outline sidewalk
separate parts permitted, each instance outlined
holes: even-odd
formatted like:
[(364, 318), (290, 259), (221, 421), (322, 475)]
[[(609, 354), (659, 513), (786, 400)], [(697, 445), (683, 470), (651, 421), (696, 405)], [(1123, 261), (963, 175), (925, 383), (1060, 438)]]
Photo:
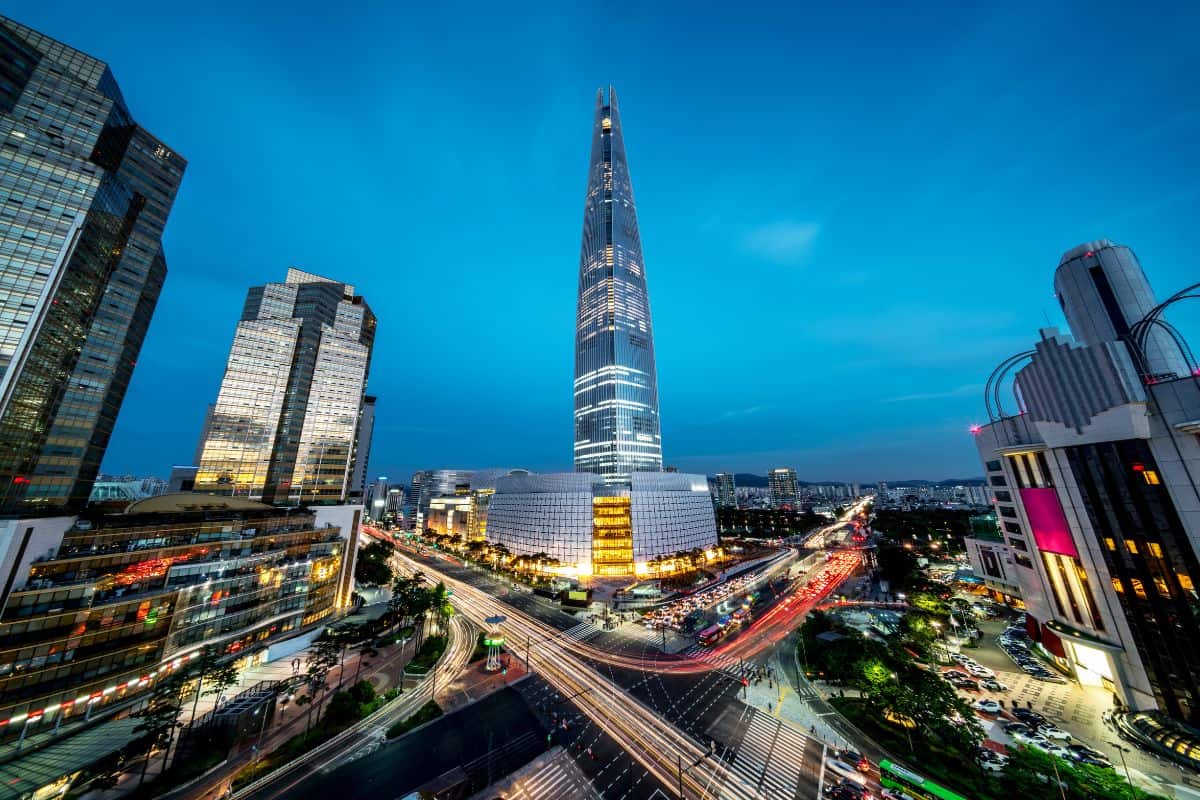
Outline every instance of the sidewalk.
[(852, 746), (848, 739), (831, 724), (833, 720), (841, 718), (833, 709), (825, 711), (815, 709), (810, 702), (821, 699), (819, 693), (812, 687), (802, 685), (798, 692), (789, 679), (795, 671), (793, 667), (785, 668), (782, 662), (780, 650), (776, 649), (767, 663), (772, 671), (772, 677), (753, 682), (737, 696), (758, 710), (790, 724), (801, 732), (834, 748)]
[[(305, 729), (305, 722), (311, 708), (314, 721), (340, 684), (346, 689), (353, 681), (358, 670), (359, 654), (347, 653), (344, 662), (331, 670), (327, 680), (329, 688), (318, 699), (316, 706), (302, 705), (296, 702), (299, 696), (291, 696), (291, 702), (277, 701), (275, 716), (261, 730), (260, 742), (240, 751), (231, 752), (224, 768), (229, 773), (214, 793), (212, 786), (204, 791), (198, 786), (172, 790), (165, 796), (178, 797), (218, 797), (237, 769), (250, 759), (268, 753)], [(239, 682), (220, 696), (211, 695), (200, 699), (195, 718), (199, 719), (214, 707), (219, 698), (223, 703), (262, 681), (285, 679), (304, 672), (307, 654), (315, 648), (310, 647), (279, 660), (249, 668), (239, 675)], [(414, 656), (415, 642), (407, 642), (380, 649), (378, 657), (365, 659), (359, 678), (369, 680), (379, 694), (400, 684), (402, 667)], [(140, 767), (125, 774), (114, 788), (102, 791), (91, 791), (81, 797), (86, 800), (117, 800), (138, 785), (140, 778)], [(160, 750), (153, 755), (146, 771), (146, 783), (163, 771), (163, 754)], [(185, 727), (191, 719), (191, 706), (185, 702), (181, 719)], [(298, 659), (300, 668), (294, 674), (293, 665)], [(173, 760), (176, 752), (174, 743), (170, 754)]]

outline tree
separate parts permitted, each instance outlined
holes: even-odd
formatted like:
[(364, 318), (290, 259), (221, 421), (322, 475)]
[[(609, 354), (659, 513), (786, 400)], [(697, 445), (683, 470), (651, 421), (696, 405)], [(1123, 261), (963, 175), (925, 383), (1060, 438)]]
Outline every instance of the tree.
[(211, 644), (203, 647), (198, 658), (189, 666), (188, 675), (196, 680), (195, 695), (189, 726), (194, 723), (198, 702), (201, 696), (219, 694), (238, 683), (238, 673), (232, 662), (224, 662), (219, 648)]
[(133, 731), (144, 735), (143, 740), (146, 747), (145, 758), (139, 780), (139, 786), (144, 782), (152, 752), (156, 748), (164, 748), (164, 771), (166, 766), (165, 757), (165, 750), (169, 748), (176, 729), (180, 727), (179, 718), (182, 710), (183, 694), (182, 690), (186, 676), (179, 670), (165, 675), (154, 684), (146, 706), (136, 715), (140, 719)]
[(306, 732), (310, 729), (313, 706), (318, 702), (319, 694), (328, 689), (327, 680), (329, 672), (337, 662), (341, 647), (340, 643), (333, 638), (326, 636), (317, 641), (315, 649), (308, 655), (306, 662), (307, 670), (302, 681), (308, 690), (307, 700), (302, 697), (301, 701), (310, 705), (306, 721)]
[(391, 582), (394, 574), (390, 561), (395, 549), (391, 543), (383, 540), (375, 540), (359, 550), (358, 556), (355, 564), (355, 579), (358, 583), (371, 586), (385, 586)]
[(1112, 770), (1090, 765), (1074, 764), (1030, 747), (1009, 748), (1009, 760), (1001, 774), (1005, 789), (1013, 796), (1018, 796), (1025, 800), (1062, 800), (1064, 795), (1069, 800), (1166, 800), (1161, 795), (1151, 794), (1130, 785), (1124, 776)]

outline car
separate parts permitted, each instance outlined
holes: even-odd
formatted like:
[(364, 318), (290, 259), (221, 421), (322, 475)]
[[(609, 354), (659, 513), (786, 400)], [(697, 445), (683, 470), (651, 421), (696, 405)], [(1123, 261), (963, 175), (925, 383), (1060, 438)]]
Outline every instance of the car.
[(1019, 731), (1012, 734), (1012, 738), (1017, 742), (1021, 744), (1043, 748), (1047, 747), (1051, 744), (1046, 738), (1034, 732), (1023, 732)]
[(1114, 768), (1112, 763), (1107, 758), (1097, 758), (1090, 755), (1076, 754), (1072, 754), (1073, 760), (1077, 763), (1110, 769)]
[(1019, 722), (1009, 722), (1003, 723), (1002, 728), (1006, 734), (1012, 735), (1018, 732), (1027, 733), (1033, 733), (1033, 730), (1027, 724), (1017, 721)]
[(1040, 725), (1047, 721), (1045, 717), (1039, 713), (1027, 708), (1014, 707), (1012, 711), (1013, 716), (1025, 723), (1031, 725)]
[(976, 711), (988, 714), (999, 714), (1001, 710), (1000, 704), (994, 700), (988, 699), (982, 699), (975, 702), (973, 706)]
[(1051, 742), (1043, 749), (1048, 753), (1068, 761), (1074, 760), (1071, 752), (1061, 745)]
[(881, 796), (882, 800), (916, 800), (912, 796), (902, 791), (888, 788), (884, 788), (881, 792)]
[(860, 772), (869, 772), (871, 767), (870, 763), (866, 758), (856, 751), (849, 749), (839, 749), (836, 755), (838, 760), (856, 767)]
[(1038, 727), (1037, 732), (1049, 739), (1061, 741), (1069, 741), (1073, 738), (1070, 733), (1050, 723), (1046, 723)]
[(980, 682), (982, 687), (991, 691), (1002, 692), (1007, 692), (1009, 688), (1007, 685), (1000, 682), (993, 677), (989, 677)]
[(1101, 752), (1082, 743), (1077, 742), (1067, 745), (1068, 749), (1077, 754), (1090, 756), (1090, 757), (1106, 759), (1106, 756)]
[(825, 764), (825, 768), (827, 772), (860, 785), (864, 785), (866, 780), (856, 767), (836, 759), (826, 759)]

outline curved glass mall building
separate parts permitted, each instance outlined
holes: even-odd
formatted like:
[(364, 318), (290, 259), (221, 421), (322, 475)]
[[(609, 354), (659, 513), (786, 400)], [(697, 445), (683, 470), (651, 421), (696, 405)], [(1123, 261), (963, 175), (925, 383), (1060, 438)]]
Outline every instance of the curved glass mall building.
[(636, 212), (614, 89), (597, 93), (581, 247), (574, 389), (574, 473), (508, 475), (497, 479), (487, 512), (487, 538), (508, 548), (513, 554), (544, 554), (580, 574), (619, 576), (645, 572), (647, 562), (684, 551), (715, 546), (717, 537), (715, 517), (706, 476), (662, 471), (662, 454), (652, 328)]
[(634, 472), (628, 487), (614, 487), (597, 474), (573, 473), (512, 475), (498, 479), (488, 510), (487, 538), (506, 547), (514, 554), (544, 554), (581, 574), (628, 575), (643, 571), (646, 563), (656, 558), (715, 545), (717, 539), (714, 513), (706, 476), (693, 474)]

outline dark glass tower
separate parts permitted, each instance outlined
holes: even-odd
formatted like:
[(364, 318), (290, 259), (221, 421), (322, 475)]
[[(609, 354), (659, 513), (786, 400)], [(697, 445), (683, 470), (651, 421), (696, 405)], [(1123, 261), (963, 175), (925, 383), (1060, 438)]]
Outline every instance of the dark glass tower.
[(615, 90), (609, 86), (607, 102), (601, 89), (597, 94), (583, 227), (579, 277), (574, 392), (574, 470), (601, 474), (607, 483), (628, 483), (633, 471), (662, 471), (662, 454), (652, 327), (643, 258), (631, 180), (626, 157)]
[(187, 162), (135, 122), (106, 64), (6, 18), (0, 16), (0, 287), (0, 514), (30, 516), (69, 513), (84, 506), (103, 457), (166, 274), (161, 236)]

